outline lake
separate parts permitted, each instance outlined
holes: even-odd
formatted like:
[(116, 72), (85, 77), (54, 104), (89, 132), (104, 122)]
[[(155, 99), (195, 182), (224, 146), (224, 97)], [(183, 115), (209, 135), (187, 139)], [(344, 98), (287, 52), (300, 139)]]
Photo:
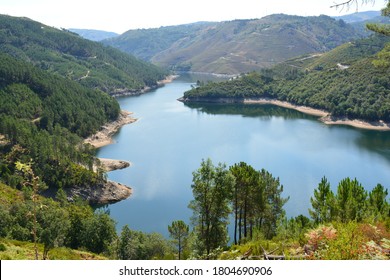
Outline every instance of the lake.
[(358, 179), (366, 189), (370, 190), (379, 183), (389, 189), (390, 177), (390, 132), (368, 131), (345, 126), (329, 126), (322, 123), (315, 118), (293, 110), (267, 105), (195, 105), (187, 106), (177, 100), (199, 77), (182, 76), (173, 82), (146, 94), (138, 96), (118, 98), (121, 108), (133, 112), (138, 121), (122, 128), (114, 137), (116, 143), (99, 149), (98, 157), (128, 160), (133, 165), (129, 168), (108, 173), (108, 178), (133, 187), (133, 195), (128, 199), (108, 206), (112, 217), (118, 222), (117, 227), (119, 231), (127, 223), (131, 229), (160, 233), (168, 237), (167, 226), (175, 220), (183, 220), (189, 224), (192, 213), (187, 207), (192, 198), (192, 173), (199, 168), (202, 159), (211, 158), (214, 164), (222, 162), (230, 166), (243, 160), (258, 170), (264, 168), (280, 179), (284, 188), (283, 197), (291, 197), (285, 207), (288, 216), (307, 215), (310, 207), (310, 198), (324, 175), (328, 178), (335, 192), (338, 182), (347, 177)]

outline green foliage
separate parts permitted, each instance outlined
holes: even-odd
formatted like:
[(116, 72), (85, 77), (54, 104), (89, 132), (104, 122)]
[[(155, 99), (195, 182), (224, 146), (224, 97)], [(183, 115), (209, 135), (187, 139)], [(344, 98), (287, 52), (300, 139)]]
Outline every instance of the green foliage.
[(184, 248), (186, 244), (188, 236), (189, 236), (189, 226), (185, 224), (183, 220), (179, 220), (177, 221), (173, 221), (171, 225), (168, 225), (168, 230), (170, 234), (171, 238), (173, 238), (176, 245), (178, 249), (178, 257), (180, 261), (181, 259), (181, 255)]
[[(232, 201), (235, 220), (235, 224), (234, 243), (237, 244), (242, 239), (248, 238), (252, 239), (254, 229), (260, 229), (266, 237), (270, 239), (276, 232), (276, 224), (278, 220), (284, 213), (283, 206), (289, 200), (280, 197), (284, 187), (280, 185), (279, 179), (273, 177), (270, 173), (265, 170), (257, 171), (252, 167), (243, 162), (230, 167), (231, 172), (235, 178), (235, 184), (233, 188), (233, 197)], [(237, 231), (239, 236), (237, 241)]]
[(386, 251), (386, 247), (388, 234), (383, 228), (368, 224), (362, 224), (355, 222), (350, 222), (346, 223), (334, 223), (333, 226), (321, 226), (308, 232), (307, 234), (308, 240), (308, 249), (310, 259), (341, 260), (376, 259), (388, 259), (389, 257)]
[[(33, 260), (32, 256), (34, 255), (33, 248), (33, 244), (29, 242), (23, 242), (15, 240), (7, 239), (0, 239), (1, 244), (5, 247), (6, 251), (0, 251), (0, 260)], [(51, 249), (50, 254), (50, 259), (53, 260), (102, 260), (107, 259), (103, 256), (94, 254), (86, 251), (73, 250), (69, 248), (61, 247)], [(43, 250), (43, 246), (39, 244), (39, 250), (42, 251)]]
[[(87, 89), (74, 82), (47, 73), (28, 64), (24, 63), (4, 54), (0, 54), (1, 67), (0, 90), (0, 133), (9, 141), (10, 145), (2, 147), (0, 153), (1, 180), (12, 186), (21, 188), (22, 181), (15, 169), (15, 162), (28, 162), (33, 159), (32, 169), (50, 189), (66, 188), (74, 186), (88, 186), (104, 181), (104, 174), (95, 174), (92, 170), (95, 153), (91, 146), (83, 145), (80, 136), (84, 137), (98, 130), (105, 123), (118, 117), (120, 108), (115, 99), (100, 91)], [(17, 143), (18, 149), (13, 148)]]
[[(368, 25), (367, 23), (367, 28), (377, 33), (384, 34), (382, 35), (390, 36), (390, 26), (387, 24), (379, 24), (369, 23)], [(382, 10), (382, 16), (390, 17), (390, 2), (388, 2), (386, 7), (383, 9)]]
[[(48, 73), (21, 61), (15, 59), (5, 54), (0, 54), (0, 63), (1, 61), (0, 74), (0, 114), (14, 117), (19, 119), (24, 118), (31, 120), (36, 119), (40, 127), (50, 131), (58, 124), (83, 137), (85, 137), (95, 132), (106, 122), (117, 118), (120, 110), (117, 101), (100, 91), (88, 89), (76, 83)], [(21, 112), (21, 108), (26, 110)]]
[(117, 253), (119, 259), (124, 260), (140, 260), (163, 259), (172, 254), (173, 250), (169, 244), (161, 235), (156, 233), (148, 234), (138, 231), (133, 231), (127, 225), (122, 228), (122, 231), (119, 237)]
[(33, 64), (51, 73), (55, 73), (93, 89), (97, 88), (108, 93), (116, 93), (118, 90), (130, 92), (139, 90), (147, 86), (156, 86), (158, 80), (162, 80), (168, 73), (151, 64), (136, 59), (132, 56), (128, 55), (110, 47), (105, 47), (101, 44), (84, 39), (74, 33), (50, 27), (26, 18), (18, 18), (2, 15), (0, 17), (0, 51)]
[(336, 197), (337, 205), (338, 218), (343, 222), (351, 221), (355, 220), (358, 221), (362, 221), (366, 211), (366, 203), (367, 193), (362, 186), (356, 179), (352, 180), (350, 178), (346, 178), (340, 182), (337, 189), (337, 193)]
[[(183, 101), (188, 103), (195, 102), (241, 102), (245, 99), (271, 98), (289, 102), (298, 105), (307, 106), (328, 111), (333, 116), (354, 119), (363, 119), (369, 121), (390, 121), (390, 76), (387, 68), (376, 67), (372, 64), (375, 59), (372, 54), (381, 50), (388, 39), (374, 37), (373, 39), (355, 42), (339, 48), (323, 59), (319, 57), (308, 59), (312, 62), (306, 61), (306, 58), (297, 59), (291, 67), (287, 62), (280, 66), (258, 73), (251, 73), (232, 80), (220, 83), (210, 83), (190, 90), (184, 93)], [(301, 60), (305, 62), (299, 66), (295, 65)], [(345, 69), (341, 63), (349, 63)], [(344, 54), (348, 54), (346, 59)]]
[(371, 215), (377, 219), (385, 219), (386, 217), (390, 217), (390, 205), (388, 201), (387, 200), (388, 190), (384, 188), (381, 184), (378, 184), (370, 193), (369, 191), (368, 202), (368, 208)]
[(368, 193), (364, 188), (356, 179), (352, 180), (348, 178), (341, 180), (337, 187), (337, 191), (335, 195), (331, 189), (330, 185), (325, 177), (324, 177), (318, 187), (314, 192), (314, 197), (311, 198), (312, 209), (308, 210), (315, 223), (320, 224), (335, 221), (340, 221), (344, 223), (351, 221), (361, 222), (367, 219), (373, 219), (374, 221), (385, 220), (390, 216), (389, 207), (389, 203), (387, 200), (388, 191), (383, 186), (379, 184)]
[(270, 173), (264, 170), (257, 171), (250, 166), (243, 162), (233, 165), (227, 171), (225, 165), (221, 164), (215, 167), (209, 158), (207, 161), (202, 161), (201, 166), (193, 175), (193, 189), (194, 199), (189, 206), (193, 211), (193, 220), (195, 240), (191, 243), (198, 257), (211, 258), (227, 245), (227, 219), (230, 214), (234, 214), (234, 244), (253, 239), (256, 232), (260, 232), (268, 239), (272, 238), (277, 232), (278, 220), (284, 216), (283, 206), (289, 200), (281, 197), (283, 190), (278, 178), (274, 178)]
[(197, 171), (193, 172), (193, 182), (192, 187), (194, 199), (189, 203), (189, 208), (193, 210), (193, 216), (192, 220), (197, 239), (196, 248), (198, 255), (204, 255), (208, 258), (211, 252), (216, 249), (227, 245), (228, 237), (227, 230), (228, 218), (231, 211), (229, 206), (229, 202), (231, 198), (231, 192), (234, 182), (234, 178), (231, 173), (227, 170), (225, 165), (220, 163), (215, 167), (209, 158), (208, 160), (202, 160), (201, 166)]
[[(73, 249), (78, 249), (83, 248), (96, 253), (105, 253), (109, 252), (116, 237), (115, 222), (110, 218), (108, 214), (98, 211), (95, 213), (91, 207), (84, 203), (80, 202), (56, 202), (51, 199), (37, 196), (33, 202), (31, 195), (35, 194), (31, 191), (27, 191), (23, 198), (19, 198), (19, 201), (15, 200), (12, 204), (7, 205), (2, 203), (0, 205), (0, 228), (1, 237), (23, 241), (33, 242), (36, 237), (36, 248), (42, 253), (42, 258), (59, 259), (57, 254), (52, 255), (53, 250), (62, 246)], [(12, 188), (6, 187), (12, 192)]]
[(377, 67), (383, 68), (387, 68), (387, 70), (390, 66), (390, 44), (389, 44), (378, 53), (376, 58), (373, 62), (373, 64)]
[(323, 177), (317, 189), (314, 190), (314, 196), (310, 199), (313, 209), (309, 209), (310, 215), (314, 221), (318, 224), (322, 223), (326, 223), (330, 221), (334, 218), (336, 209), (334, 208), (336, 207), (335, 198), (333, 192), (331, 191), (330, 184), (325, 177)]
[(44, 244), (43, 259), (47, 259), (49, 251), (50, 250), (56, 247), (60, 247), (64, 245), (65, 239), (70, 225), (68, 216), (68, 212), (64, 209), (59, 207), (52, 202), (49, 202), (39, 213), (38, 221), (42, 229), (39, 238), (40, 242)]
[(305, 234), (307, 230), (312, 229), (313, 223), (308, 217), (301, 215), (293, 218), (288, 219), (287, 217), (283, 216), (278, 220), (276, 234), (273, 240), (277, 240), (280, 242), (297, 242), (302, 247), (307, 241)]
[(99, 254), (104, 253), (108, 253), (112, 243), (116, 237), (115, 222), (111, 219), (109, 215), (101, 211), (96, 212), (92, 218), (88, 219), (85, 224), (85, 230), (82, 234), (83, 246), (90, 251)]

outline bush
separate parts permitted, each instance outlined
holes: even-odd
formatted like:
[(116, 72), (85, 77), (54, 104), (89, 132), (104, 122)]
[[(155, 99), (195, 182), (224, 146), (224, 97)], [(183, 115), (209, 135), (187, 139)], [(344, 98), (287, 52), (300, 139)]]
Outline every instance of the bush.
[(0, 243), (0, 252), (5, 252), (7, 250), (6, 246), (2, 243)]

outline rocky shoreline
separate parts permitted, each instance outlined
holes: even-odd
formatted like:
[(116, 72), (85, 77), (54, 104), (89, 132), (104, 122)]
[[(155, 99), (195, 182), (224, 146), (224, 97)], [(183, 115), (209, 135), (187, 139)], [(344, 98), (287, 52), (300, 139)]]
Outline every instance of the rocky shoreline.
[(117, 120), (106, 124), (106, 125), (102, 126), (102, 129), (93, 135), (85, 139), (84, 142), (93, 146), (96, 148), (99, 148), (113, 143), (112, 136), (123, 126), (127, 124), (133, 123), (138, 120), (132, 117), (132, 113), (124, 110), (122, 110)]
[[(99, 205), (117, 202), (128, 198), (132, 192), (131, 188), (123, 184), (107, 180), (106, 182), (87, 188), (83, 188), (75, 186), (71, 189), (67, 190), (67, 195), (71, 200), (75, 197), (80, 197), (92, 204)], [(132, 113), (124, 110), (122, 110), (117, 120), (104, 125), (100, 131), (84, 140), (84, 143), (90, 144), (96, 148), (99, 148), (113, 143), (112, 136), (123, 126), (127, 124), (133, 123), (138, 120), (132, 117)], [(99, 163), (93, 167), (96, 173), (98, 170), (98, 164), (102, 168), (104, 172), (109, 172), (114, 170), (123, 169), (131, 166), (131, 163), (122, 160), (99, 158)], [(146, 87), (140, 91), (130, 92), (118, 92), (112, 96), (138, 95), (154, 89), (150, 87)], [(157, 82), (157, 88), (171, 82), (178, 76), (172, 75), (163, 80)]]
[[(107, 180), (106, 182), (92, 186), (89, 188), (80, 188), (76, 186), (71, 189), (67, 190), (67, 196), (71, 199), (78, 196), (92, 204), (97, 204), (101, 205), (105, 204), (114, 203), (128, 198), (132, 192), (131, 188), (123, 184)], [(99, 148), (113, 143), (112, 136), (123, 126), (127, 124), (133, 123), (138, 119), (132, 118), (132, 113), (124, 110), (122, 110), (119, 117), (116, 121), (105, 124), (100, 131), (84, 140), (84, 143), (88, 143), (96, 148)], [(121, 160), (99, 158), (100, 167), (106, 172), (126, 168), (131, 165), (129, 162)], [(95, 164), (94, 171), (96, 172), (98, 168)]]
[(262, 98), (260, 99), (249, 99), (244, 101), (244, 103), (251, 104), (269, 104), (296, 110), (301, 112), (307, 114), (320, 117), (320, 121), (328, 125), (346, 125), (362, 129), (382, 131), (390, 131), (390, 123), (386, 123), (382, 121), (372, 122), (365, 121), (363, 120), (353, 119), (334, 117), (328, 112), (324, 110), (317, 109), (305, 106), (299, 106), (288, 102), (271, 99)]
[(288, 102), (275, 99), (267, 98), (255, 98), (251, 99), (235, 98), (204, 98), (202, 97), (189, 99), (184, 97), (177, 99), (184, 103), (198, 102), (215, 103), (232, 103), (255, 104), (268, 104), (295, 110), (303, 113), (315, 116), (320, 117), (320, 121), (328, 125), (346, 125), (362, 129), (381, 131), (390, 131), (390, 124), (383, 121), (371, 122), (363, 120), (343, 118), (335, 117), (330, 114), (330, 112), (305, 106), (294, 105), (294, 104)]
[(107, 182), (87, 187), (83, 186), (81, 187), (75, 186), (71, 188), (65, 190), (66, 193), (69, 200), (74, 200), (74, 198), (79, 197), (93, 205), (101, 205), (114, 203), (128, 198), (132, 193), (132, 189), (120, 183), (115, 182), (111, 181), (105, 181)]
[[(102, 158), (98, 158), (100, 162), (100, 167), (104, 170), (102, 171), (108, 172), (116, 170), (124, 169), (131, 166), (131, 163), (127, 161), (121, 160), (112, 159)], [(95, 172), (97, 169), (97, 168), (95, 165), (94, 168)]]
[(118, 90), (110, 95), (114, 97), (131, 96), (137, 96), (148, 92), (152, 90), (160, 87), (166, 84), (171, 82), (179, 76), (177, 75), (172, 75), (168, 76), (164, 79), (156, 82), (158, 83), (154, 86), (146, 86), (143, 88), (139, 90), (130, 91), (128, 90)]

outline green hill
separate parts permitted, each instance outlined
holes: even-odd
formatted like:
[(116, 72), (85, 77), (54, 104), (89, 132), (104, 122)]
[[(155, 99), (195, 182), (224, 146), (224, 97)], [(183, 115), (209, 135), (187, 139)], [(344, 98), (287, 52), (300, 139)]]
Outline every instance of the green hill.
[(301, 105), (326, 110), (336, 117), (355, 119), (363, 119), (369, 121), (390, 121), (390, 92), (389, 88), (390, 82), (389, 68), (374, 66), (373, 61), (377, 59), (374, 54), (381, 50), (390, 39), (381, 37), (372, 37), (374, 38), (361, 40), (343, 45), (323, 55), (314, 55), (301, 57), (287, 61), (270, 69), (263, 70), (259, 73), (254, 72), (226, 82), (218, 83), (210, 83), (193, 89), (184, 93), (183, 102), (226, 102), (226, 98), (231, 102), (242, 102), (246, 99), (269, 98), (287, 101), (296, 105)]
[(90, 88), (97, 88), (108, 93), (129, 92), (138, 91), (146, 87), (152, 87), (157, 85), (157, 81), (163, 79), (168, 73), (149, 63), (144, 62), (110, 47), (106, 47), (98, 43), (87, 40), (74, 33), (64, 30), (53, 28), (26, 18), (19, 18), (2, 15), (0, 15), (0, 52), (7, 53), (16, 58), (21, 59), (52, 73), (55, 73), (86, 86)]
[(234, 74), (252, 71), (271, 66), (287, 59), (308, 53), (324, 52), (355, 38), (361, 37), (363, 33), (357, 31), (351, 26), (340, 20), (336, 20), (327, 16), (311, 17), (304, 17), (276, 14), (259, 19), (226, 21), (213, 23), (209, 22), (152, 29), (131, 30), (117, 37), (103, 41), (105, 43), (164, 67), (168, 67), (177, 70), (216, 73)]

